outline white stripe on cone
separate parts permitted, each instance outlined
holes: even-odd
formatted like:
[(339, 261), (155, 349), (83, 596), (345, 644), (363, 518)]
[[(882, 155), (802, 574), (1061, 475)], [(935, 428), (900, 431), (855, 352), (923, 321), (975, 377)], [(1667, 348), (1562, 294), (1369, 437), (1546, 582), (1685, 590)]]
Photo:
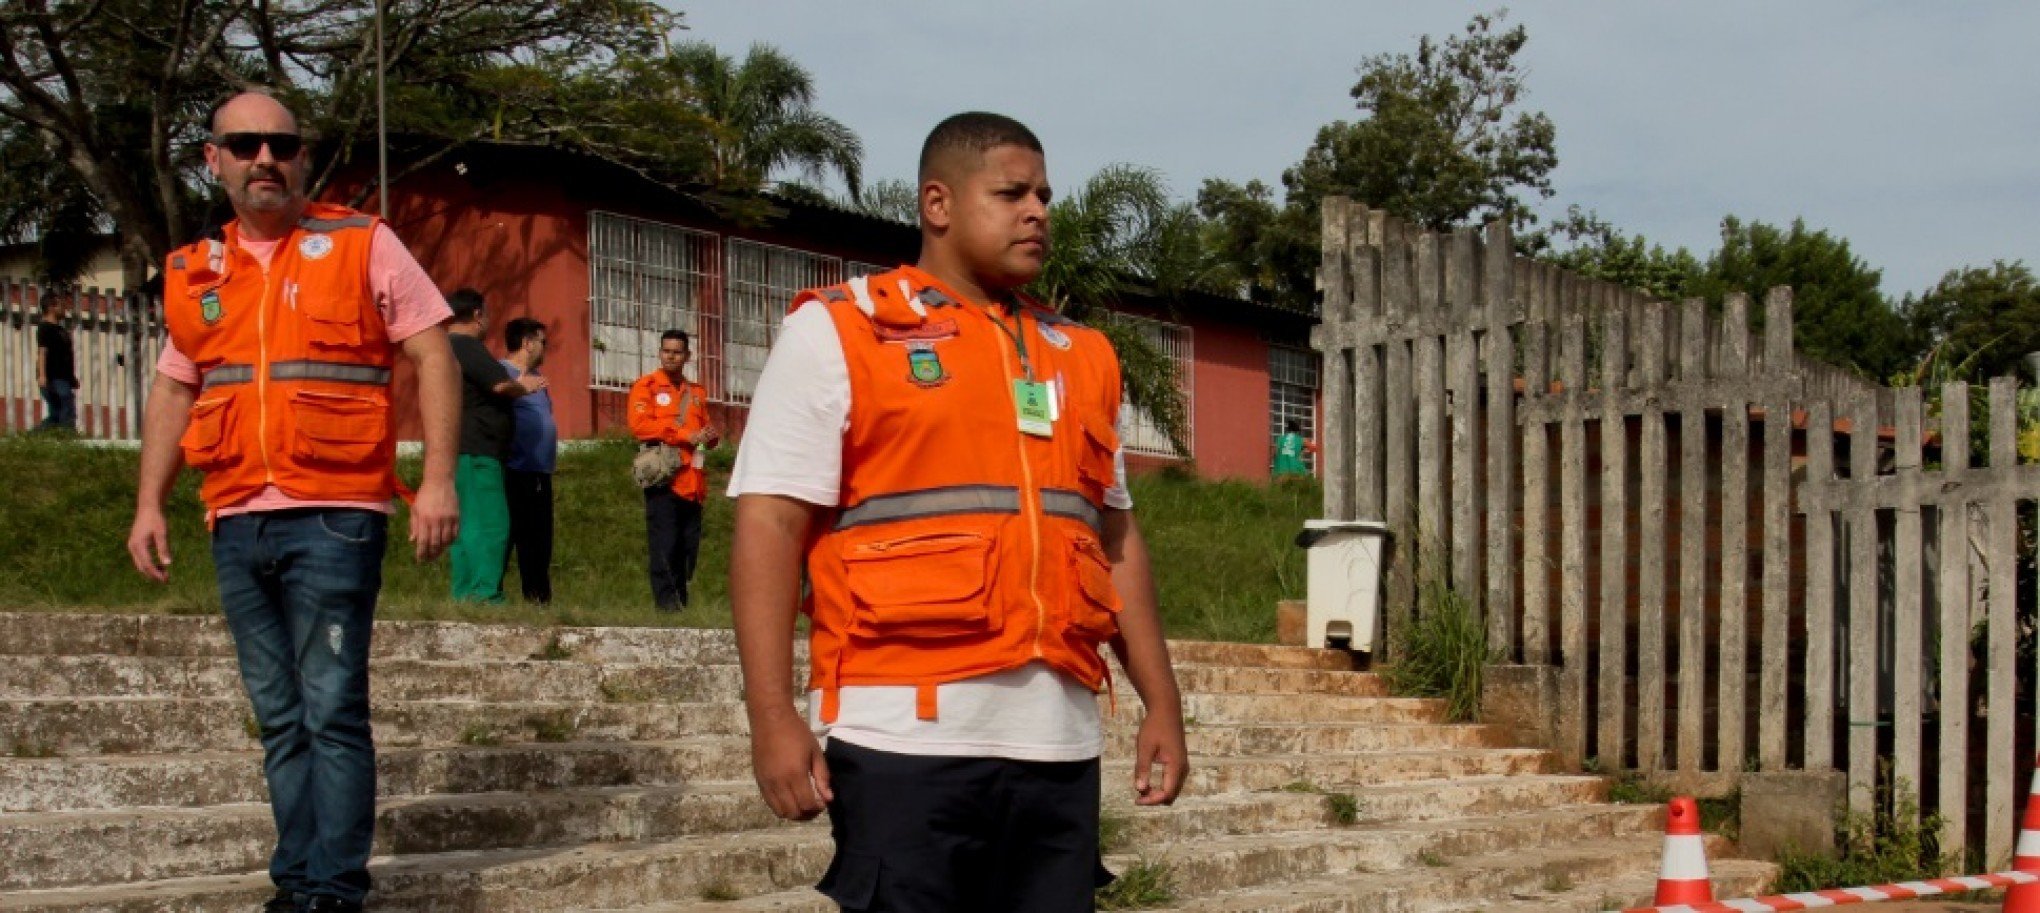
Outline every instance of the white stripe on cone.
[(1699, 836), (1667, 836), (1661, 871), (1660, 880), (1681, 882), (1696, 881), (1704, 882), (1709, 879), (1709, 875), (1703, 838)]
[(2040, 832), (2021, 829), (2015, 850), (2015, 856), (2020, 858), (2021, 863), (2040, 865)]

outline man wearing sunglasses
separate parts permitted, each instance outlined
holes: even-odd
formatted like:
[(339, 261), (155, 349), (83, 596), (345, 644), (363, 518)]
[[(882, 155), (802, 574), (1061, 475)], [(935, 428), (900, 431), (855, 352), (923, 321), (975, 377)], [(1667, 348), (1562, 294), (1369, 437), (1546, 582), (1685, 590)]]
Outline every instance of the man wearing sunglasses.
[(381, 220), (343, 207), (310, 202), (304, 195), (305, 155), (295, 116), (269, 95), (241, 92), (215, 108), (204, 155), (209, 170), (233, 206), (233, 221), (169, 255), (164, 274), (164, 315), (170, 333), (145, 410), (139, 496), (128, 547), (139, 572), (165, 582), (171, 561), (163, 505), (182, 461), (199, 470), (221, 600), (265, 749), (264, 767), (278, 837), (269, 872), (277, 890), (264, 911), (359, 911), (370, 886), (367, 869), (375, 812), (375, 763), (369, 723), (368, 654), (392, 497), (398, 492), (390, 376), (399, 349), (416, 367), (425, 452), (424, 479), (412, 505), (410, 535), (418, 560), (431, 560), (455, 537), (459, 520), (453, 485), (459, 379), (442, 321), (451, 313), (435, 285)]

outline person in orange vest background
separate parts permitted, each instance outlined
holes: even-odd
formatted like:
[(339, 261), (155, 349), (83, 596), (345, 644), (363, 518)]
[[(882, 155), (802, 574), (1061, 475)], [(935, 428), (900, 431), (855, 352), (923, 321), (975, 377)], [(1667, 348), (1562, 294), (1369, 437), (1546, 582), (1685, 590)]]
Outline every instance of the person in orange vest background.
[(659, 352), (660, 368), (641, 377), (632, 385), (627, 402), (629, 429), (642, 448), (672, 447), (675, 464), (669, 481), (653, 478), (644, 487), (650, 585), (659, 611), (678, 612), (687, 606), (702, 533), (702, 510), (706, 493), (705, 452), (717, 445), (721, 435), (708, 419), (706, 388), (686, 379), (684, 371), (692, 353), (689, 334), (676, 329), (662, 333)]
[[(1098, 854), (1102, 692), (1110, 683), (1100, 644), (1111, 644), (1147, 710), (1136, 740), (1132, 788), (1140, 805), (1172, 803), (1188, 771), (1180, 697), (1161, 630), (1145, 546), (1131, 510), (1115, 423), (1122, 397), (1118, 361), (1103, 335), (1042, 308), (1018, 292), (1041, 273), (1047, 254), (1049, 189), (1041, 143), (1023, 124), (997, 114), (967, 113), (944, 120), (925, 140), (918, 173), (922, 246), (918, 264), (798, 295), (759, 380), (729, 489), (737, 501), (730, 584), (758, 786), (775, 814), (793, 820), (829, 811), (837, 855), (818, 888), (848, 911), (1071, 911), (1092, 909), (1095, 889), (1111, 880)], [(796, 610), (811, 616), (807, 720), (794, 705), (791, 661)]]
[(392, 498), (397, 494), (391, 374), (398, 350), (416, 366), (425, 450), (423, 482), (412, 505), (410, 535), (419, 561), (435, 558), (458, 533), (458, 509), (453, 486), (459, 379), (442, 323), (450, 313), (438, 290), (387, 225), (373, 216), (306, 199), (304, 144), (292, 113), (268, 95), (244, 91), (214, 109), (203, 157), (236, 214), (222, 229), (168, 255), (162, 304), (169, 335), (144, 412), (139, 492), (128, 547), (136, 568), (149, 579), (166, 582), (171, 562), (163, 505), (183, 462), (200, 471), (222, 606), (263, 743), (265, 773), (277, 835), (269, 872), (277, 890), (264, 911), (358, 911), (371, 885), (367, 868), (375, 816), (375, 755), (369, 720), (368, 658)]

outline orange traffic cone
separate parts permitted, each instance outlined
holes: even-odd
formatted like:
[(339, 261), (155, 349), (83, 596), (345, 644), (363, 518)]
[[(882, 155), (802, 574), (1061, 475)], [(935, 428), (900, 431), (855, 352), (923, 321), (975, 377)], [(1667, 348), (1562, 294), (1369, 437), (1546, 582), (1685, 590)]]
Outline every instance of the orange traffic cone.
[[(2013, 869), (2022, 872), (2040, 873), (2040, 767), (2036, 767), (2033, 779), (2029, 788), (2029, 797), (2015, 849)], [(2004, 913), (2040, 913), (2040, 884), (2025, 884), (2008, 887), (2003, 908)]]
[(1668, 802), (1665, 849), (1654, 902), (1658, 906), (1685, 905), (1712, 903), (1713, 899), (1697, 804), (1692, 797), (1680, 796)]

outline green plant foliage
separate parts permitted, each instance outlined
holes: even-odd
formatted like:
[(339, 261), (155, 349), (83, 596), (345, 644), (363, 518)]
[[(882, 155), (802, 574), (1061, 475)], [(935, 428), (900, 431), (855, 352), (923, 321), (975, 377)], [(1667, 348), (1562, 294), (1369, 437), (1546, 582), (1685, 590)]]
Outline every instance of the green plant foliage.
[(1099, 911), (1148, 909), (1168, 906), (1177, 900), (1174, 869), (1166, 862), (1143, 857), (1118, 875), (1113, 883), (1098, 890), (1096, 897)]
[(1395, 661), (1382, 672), (1390, 691), (1400, 696), (1446, 699), (1449, 720), (1464, 722), (1478, 719), (1485, 665), (1491, 660), (1485, 624), (1471, 601), (1441, 580), (1432, 580), (1420, 587), (1418, 612), (1396, 637)]
[(1879, 786), (1875, 814), (1841, 813), (1836, 824), (1840, 853), (1831, 856), (1806, 853), (1791, 848), (1780, 853), (1777, 860), (1781, 867), (1777, 890), (1782, 893), (1818, 890), (1845, 886), (1885, 884), (1938, 877), (1948, 871), (1955, 861), (1943, 855), (1937, 837), (1942, 823), (1938, 815), (1922, 813), (1910, 789)]
[(1324, 797), (1327, 809), (1333, 821), (1341, 826), (1352, 826), (1358, 822), (1360, 814), (1359, 800), (1354, 795), (1347, 793), (1326, 793)]

